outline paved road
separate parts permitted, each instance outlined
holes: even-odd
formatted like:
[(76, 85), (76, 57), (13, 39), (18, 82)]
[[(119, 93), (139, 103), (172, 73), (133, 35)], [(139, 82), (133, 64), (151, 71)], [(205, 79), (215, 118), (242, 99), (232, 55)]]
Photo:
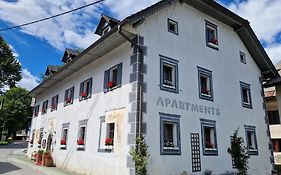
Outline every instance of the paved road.
[(23, 151), (27, 146), (27, 143), (23, 141), (16, 141), (6, 145), (0, 145), (0, 174), (7, 175), (44, 175), (44, 173), (37, 171), (23, 165), (18, 164), (9, 162), (8, 160), (9, 156), (16, 154), (24, 154)]

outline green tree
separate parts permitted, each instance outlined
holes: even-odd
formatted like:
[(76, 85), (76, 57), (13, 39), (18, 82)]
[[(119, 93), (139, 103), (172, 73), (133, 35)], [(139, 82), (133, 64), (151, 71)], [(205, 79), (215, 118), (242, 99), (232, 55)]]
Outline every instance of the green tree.
[(16, 88), (12, 88), (5, 93), (1, 98), (5, 99), (4, 100), (3, 108), (1, 109), (0, 116), (0, 124), (1, 130), (2, 130), (4, 126), (6, 130), (7, 128), (9, 132), (9, 134), (16, 134), (17, 131), (24, 129), (26, 129), (29, 123), (31, 122), (32, 110), (31, 105), (30, 107), (31, 102), (31, 98), (27, 95), (28, 91), (20, 87), (14, 87)]
[(10, 87), (15, 87), (16, 83), (17, 82), (21, 80), (21, 66), (18, 60), (14, 57), (12, 52), (9, 46), (4, 39), (0, 36), (0, 92), (4, 85), (8, 85)]

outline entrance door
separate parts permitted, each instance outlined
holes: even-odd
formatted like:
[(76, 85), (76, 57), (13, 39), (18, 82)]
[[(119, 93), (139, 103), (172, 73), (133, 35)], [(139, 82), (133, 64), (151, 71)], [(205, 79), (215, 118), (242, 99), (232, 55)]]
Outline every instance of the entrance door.
[(46, 149), (47, 151), (51, 151), (52, 144), (53, 134), (49, 134), (47, 141), (47, 145)]

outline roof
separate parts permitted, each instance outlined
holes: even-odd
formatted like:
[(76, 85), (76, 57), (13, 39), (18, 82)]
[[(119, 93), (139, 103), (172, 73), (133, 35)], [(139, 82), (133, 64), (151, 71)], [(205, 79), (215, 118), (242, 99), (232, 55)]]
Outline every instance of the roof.
[(52, 73), (52, 74), (58, 71), (60, 67), (61, 66), (49, 65), (46, 70), (45, 75), (48, 76), (48, 74)]
[(79, 53), (79, 51), (78, 50), (74, 50), (69, 48), (66, 48), (62, 59), (62, 62), (67, 62), (67, 59), (69, 59), (69, 57), (73, 57), (72, 58), (78, 55)]
[(101, 17), (101, 19), (98, 25), (97, 26), (95, 33), (96, 34), (101, 36), (103, 32), (104, 28), (106, 25), (107, 24), (112, 28), (118, 24), (119, 22), (120, 24), (120, 21), (112, 17), (102, 14)]
[[(185, 3), (206, 14), (232, 27), (237, 33), (249, 51), (254, 60), (261, 71), (264, 79), (280, 77), (274, 66), (270, 60), (264, 49), (251, 28), (248, 21), (242, 18), (219, 4), (212, 0), (162, 0), (153, 5), (127, 17), (116, 25), (108, 32), (101, 37), (89, 47), (77, 56), (72, 61), (68, 63), (51, 77), (42, 83), (32, 90), (29, 94), (31, 96), (36, 96), (52, 86), (61, 80), (61, 79), (71, 75), (71, 72), (76, 71), (89, 63), (94, 61), (104, 53), (107, 53), (101, 50), (117, 47), (121, 43), (126, 41), (118, 32), (118, 27), (121, 25), (130, 24), (134, 26), (139, 23), (143, 21), (145, 17), (149, 16), (166, 7), (176, 2)], [(107, 19), (111, 20), (108, 16), (104, 15), (102, 19), (103, 20)], [(128, 32), (127, 32), (130, 38), (136, 35)], [(90, 53), (96, 56), (89, 56)], [(116, 42), (111, 42), (114, 40), (115, 38)], [(74, 69), (69, 67), (76, 67)]]

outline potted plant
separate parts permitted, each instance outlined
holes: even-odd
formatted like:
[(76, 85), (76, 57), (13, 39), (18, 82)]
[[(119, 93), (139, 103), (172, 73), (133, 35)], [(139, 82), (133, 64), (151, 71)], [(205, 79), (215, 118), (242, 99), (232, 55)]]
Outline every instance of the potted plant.
[(36, 154), (36, 163), (37, 165), (41, 165), (42, 164), (42, 160), (43, 150), (38, 150)]
[(214, 148), (214, 144), (208, 141), (205, 142), (205, 147), (208, 148)]
[(82, 92), (81, 96), (84, 98), (87, 97), (87, 93), (86, 92)]
[(48, 151), (44, 151), (42, 157), (42, 165), (45, 166), (46, 164), (46, 159), (50, 154), (50, 152)]
[(107, 138), (106, 137), (105, 142), (106, 149), (112, 149), (113, 143), (113, 138)]
[(52, 167), (53, 165), (53, 160), (51, 154), (47, 154), (45, 157), (45, 166), (48, 167)]

